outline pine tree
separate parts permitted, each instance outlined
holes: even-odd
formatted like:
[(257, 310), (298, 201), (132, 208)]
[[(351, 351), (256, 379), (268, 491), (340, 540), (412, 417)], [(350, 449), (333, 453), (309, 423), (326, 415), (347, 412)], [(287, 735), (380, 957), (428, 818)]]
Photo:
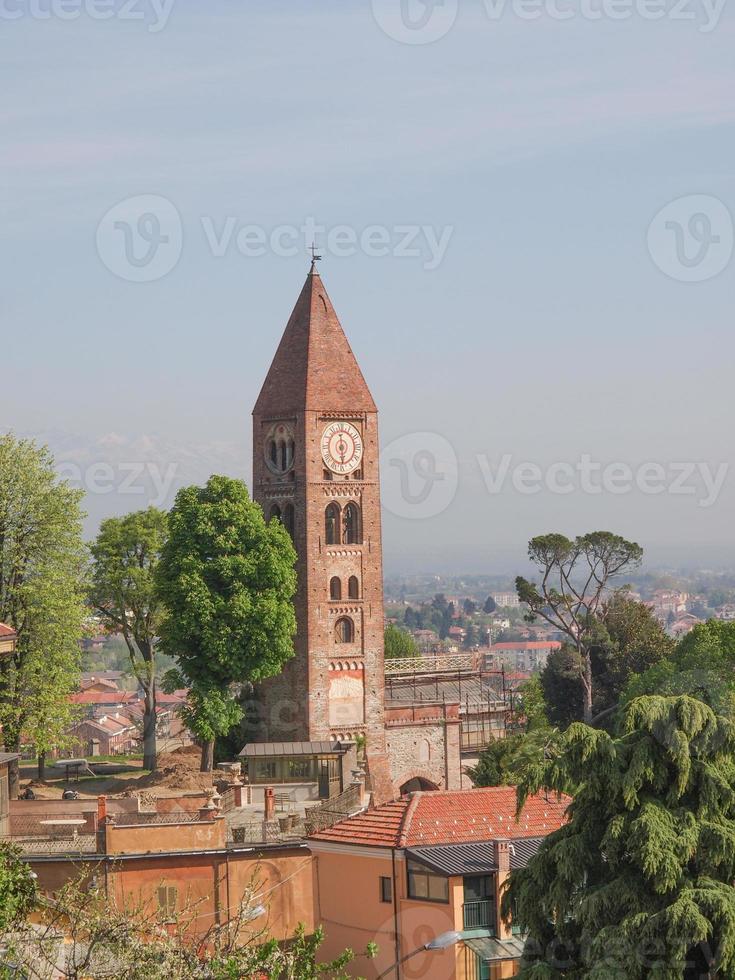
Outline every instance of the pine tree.
[(542, 789), (573, 793), (567, 825), (549, 835), (525, 868), (512, 873), (510, 887), (503, 897), (503, 908), (528, 935), (521, 975), (525, 980), (550, 980), (557, 977), (632, 980), (679, 980), (683, 977), (731, 977), (735, 975), (735, 767), (735, 728), (703, 702), (689, 696), (637, 698), (626, 707), (617, 737), (576, 722), (561, 736), (556, 757), (528, 769), (519, 791), (519, 806), (529, 795)]

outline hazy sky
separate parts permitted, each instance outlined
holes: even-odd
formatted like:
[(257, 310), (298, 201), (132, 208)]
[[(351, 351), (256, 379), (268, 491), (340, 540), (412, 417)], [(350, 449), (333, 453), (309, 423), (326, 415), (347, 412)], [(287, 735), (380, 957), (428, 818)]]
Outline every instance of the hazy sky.
[(735, 208), (735, 16), (711, 0), (575, 0), (448, 0), (426, 9), (418, 0), (332, 3), (161, 0), (0, 0), (0, 152), (2, 372), (0, 426), (46, 439), (88, 489), (92, 523), (102, 514), (170, 500), (170, 490), (216, 469), (249, 476), (251, 408), (306, 272), (310, 221), (332, 231), (318, 234), (322, 275), (381, 411), (387, 568), (497, 569), (522, 559), (529, 536), (553, 529), (574, 533), (605, 527), (638, 540), (655, 561), (729, 562), (735, 543), (735, 452), (732, 434), (734, 360), (732, 218)]

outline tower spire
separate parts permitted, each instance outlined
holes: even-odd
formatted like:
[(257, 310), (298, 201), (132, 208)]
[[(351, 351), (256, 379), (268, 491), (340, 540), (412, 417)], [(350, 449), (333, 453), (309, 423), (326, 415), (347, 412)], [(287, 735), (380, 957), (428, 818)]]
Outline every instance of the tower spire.
[(314, 250), (311, 268), (289, 319), (254, 409), (254, 414), (265, 416), (311, 410), (334, 412), (373, 412), (377, 409), (315, 264), (319, 259)]

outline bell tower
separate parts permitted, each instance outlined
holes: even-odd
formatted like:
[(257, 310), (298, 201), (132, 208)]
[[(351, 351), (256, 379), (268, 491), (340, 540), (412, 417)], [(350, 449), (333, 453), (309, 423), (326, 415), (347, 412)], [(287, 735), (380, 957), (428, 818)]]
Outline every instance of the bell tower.
[(253, 496), (261, 505), (267, 519), (278, 517), (291, 533), (298, 556), (297, 575), (295, 655), (281, 674), (262, 686), (262, 739), (283, 741), (366, 738), (367, 754), (379, 757), (385, 753), (383, 642), (383, 604), (378, 432), (377, 409), (314, 262), (289, 319), (253, 411)]

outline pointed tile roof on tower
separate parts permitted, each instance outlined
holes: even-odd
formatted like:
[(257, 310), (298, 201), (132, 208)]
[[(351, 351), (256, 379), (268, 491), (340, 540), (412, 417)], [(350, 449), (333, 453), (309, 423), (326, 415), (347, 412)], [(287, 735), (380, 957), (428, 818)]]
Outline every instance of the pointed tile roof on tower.
[(376, 412), (376, 406), (321, 279), (312, 261), (312, 267), (292, 312), (252, 413), (263, 416), (289, 414), (311, 409), (323, 412)]

